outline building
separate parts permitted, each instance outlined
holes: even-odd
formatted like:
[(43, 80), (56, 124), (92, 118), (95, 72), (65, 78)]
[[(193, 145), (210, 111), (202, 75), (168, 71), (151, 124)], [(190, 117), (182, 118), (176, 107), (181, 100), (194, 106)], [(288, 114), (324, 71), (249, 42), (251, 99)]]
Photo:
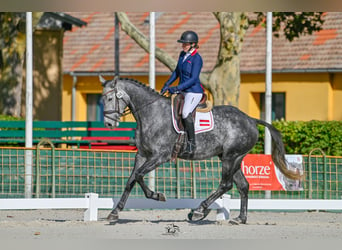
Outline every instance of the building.
[[(41, 18), (33, 33), (33, 63), (34, 67), (33, 72), (33, 111), (34, 119), (43, 120), (60, 120), (62, 105), (62, 91), (61, 84), (63, 77), (63, 71), (62, 67), (63, 61), (63, 39), (64, 33), (70, 30), (74, 27), (82, 28), (87, 24), (83, 21), (65, 13), (59, 12), (45, 12)], [(21, 106), (22, 114), (25, 115), (25, 107), (26, 103), (24, 94), (22, 98)], [(25, 93), (25, 84), (23, 84), (23, 93)]]
[[(324, 14), (325, 23), (322, 31), (296, 39), (292, 42), (288, 42), (285, 38), (273, 38), (273, 73), (272, 77), (273, 101), (273, 119), (283, 118), (287, 120), (342, 120), (342, 42), (342, 13), (336, 12), (329, 12)], [(114, 19), (114, 13), (91, 12), (93, 13), (75, 12), (69, 14), (88, 23), (87, 27), (81, 29), (74, 26), (71, 32), (66, 33), (64, 39), (63, 68), (62, 115), (61, 120), (98, 120), (102, 118), (100, 99), (102, 88), (98, 79), (99, 72), (108, 77), (113, 77), (115, 68)], [(170, 53), (177, 60), (180, 48), (176, 41), (182, 32), (189, 29), (194, 30), (200, 35), (200, 52), (204, 60), (203, 71), (210, 71), (215, 63), (218, 50), (219, 36), (219, 26), (214, 16), (208, 12), (193, 13), (189, 12), (165, 12), (156, 14), (156, 45)], [(241, 79), (239, 108), (251, 116), (259, 118), (263, 115), (265, 84), (266, 37), (264, 28), (250, 26), (245, 38), (241, 55)], [(130, 37), (120, 30), (119, 51), (120, 76), (134, 78), (148, 85), (148, 75), (149, 69), (148, 54), (133, 41)], [(148, 13), (127, 13), (131, 21), (147, 36), (149, 35)], [(159, 90), (170, 75), (170, 70), (156, 60), (156, 89)]]

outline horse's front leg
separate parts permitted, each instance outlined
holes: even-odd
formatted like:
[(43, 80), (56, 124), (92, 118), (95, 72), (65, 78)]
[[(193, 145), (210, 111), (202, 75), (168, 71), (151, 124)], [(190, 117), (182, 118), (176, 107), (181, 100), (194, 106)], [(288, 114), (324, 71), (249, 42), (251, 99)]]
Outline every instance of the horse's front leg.
[(135, 160), (135, 165), (133, 170), (126, 184), (126, 186), (120, 200), (116, 206), (107, 217), (107, 221), (108, 220), (113, 222), (119, 219), (119, 212), (123, 209), (127, 201), (128, 197), (136, 182), (140, 185), (146, 197), (149, 198), (160, 201), (166, 201), (165, 195), (162, 193), (158, 193), (151, 190), (149, 188), (145, 183), (143, 179), (144, 175), (155, 169), (156, 167), (165, 162), (164, 157), (157, 156), (149, 159), (148, 160), (137, 153)]
[(110, 213), (107, 217), (107, 220), (111, 222), (118, 220), (119, 216), (119, 212), (122, 211), (125, 205), (130, 193), (134, 186), (136, 182), (135, 178), (135, 174), (134, 171), (133, 171), (126, 184), (126, 186), (122, 195), (119, 201), (115, 207)]
[(162, 193), (157, 192), (153, 191), (148, 187), (143, 179), (143, 177), (138, 177), (137, 181), (138, 183), (141, 187), (144, 193), (146, 198), (151, 199), (158, 201), (166, 201), (166, 196)]
[(166, 196), (162, 193), (156, 192), (151, 190), (146, 184), (144, 180), (144, 176), (155, 169), (160, 165), (165, 162), (164, 157), (156, 156), (151, 158), (150, 158), (136, 171), (135, 175), (135, 179), (141, 187), (145, 195), (145, 197), (151, 199), (159, 201), (166, 201)]
[(122, 211), (125, 205), (130, 193), (134, 186), (136, 182), (135, 176), (136, 170), (147, 160), (143, 157), (141, 157), (137, 152), (135, 159), (135, 164), (130, 176), (127, 182), (123, 193), (119, 201), (115, 207), (107, 217), (107, 221), (108, 220), (112, 222), (118, 220), (119, 216), (119, 212)]

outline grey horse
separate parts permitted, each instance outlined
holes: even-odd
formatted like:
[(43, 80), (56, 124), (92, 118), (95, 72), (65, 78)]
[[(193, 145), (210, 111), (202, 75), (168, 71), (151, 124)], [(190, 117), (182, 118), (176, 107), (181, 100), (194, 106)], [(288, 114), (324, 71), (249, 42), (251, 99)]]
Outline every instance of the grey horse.
[[(125, 114), (127, 106), (137, 122), (136, 135), (136, 146), (138, 150), (135, 159), (135, 164), (119, 202), (106, 219), (113, 222), (119, 219), (119, 213), (124, 207), (130, 193), (136, 182), (140, 185), (146, 197), (155, 200), (166, 201), (164, 194), (152, 191), (145, 183), (143, 178), (148, 173), (164, 163), (170, 161), (178, 135), (174, 129), (172, 123), (170, 98), (161, 95), (149, 87), (132, 79), (123, 79), (116, 77), (111, 80), (106, 80), (100, 75), (100, 80), (103, 86), (104, 122), (106, 127), (111, 128), (118, 126), (121, 116)], [(234, 182), (240, 194), (241, 204), (239, 216), (233, 220), (245, 224), (247, 220), (247, 209), (249, 185), (241, 169), (241, 163), (243, 159), (256, 143), (258, 138), (257, 123), (266, 126), (270, 131), (272, 138), (272, 158), (275, 164), (286, 177), (293, 179), (302, 178), (298, 173), (287, 169), (284, 156), (285, 151), (280, 132), (271, 125), (261, 120), (255, 119), (250, 117), (235, 107), (226, 105), (212, 107), (212, 112), (215, 124), (213, 130), (204, 133), (196, 134), (197, 147), (190, 160), (203, 160), (217, 155), (222, 162), (222, 175), (218, 188), (203, 201), (197, 208), (190, 211), (188, 218), (193, 221), (201, 220), (207, 216), (210, 210), (207, 208), (217, 199), (232, 188)], [(178, 155), (179, 158), (186, 159), (181, 149)]]

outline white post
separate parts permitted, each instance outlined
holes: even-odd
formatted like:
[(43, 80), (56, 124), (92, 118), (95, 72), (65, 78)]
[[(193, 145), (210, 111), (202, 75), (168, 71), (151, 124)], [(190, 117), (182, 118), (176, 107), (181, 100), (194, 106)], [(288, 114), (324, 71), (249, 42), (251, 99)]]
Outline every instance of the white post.
[[(32, 12), (27, 12), (26, 15), (26, 111), (25, 134), (25, 148), (32, 148), (32, 118), (33, 114), (32, 110), (33, 98), (33, 80), (32, 71), (33, 67), (32, 42)], [(26, 150), (25, 153), (25, 198), (32, 198), (32, 150)]]
[[(149, 25), (150, 23), (150, 43), (149, 50), (150, 48), (149, 61), (149, 86), (153, 89), (155, 89), (155, 12), (150, 12)], [(155, 190), (155, 172), (154, 170), (149, 173), (149, 180), (148, 184), (149, 188), (153, 191)]]
[(88, 199), (88, 207), (84, 213), (84, 221), (97, 221), (98, 215), (98, 194), (96, 193), (86, 193), (85, 196), (86, 199)]
[[(266, 42), (267, 40), (266, 53), (266, 80), (265, 101), (265, 121), (269, 123), (273, 122), (272, 121), (272, 12), (267, 12), (267, 37)], [(265, 128), (265, 130), (264, 153), (270, 155), (271, 153), (271, 136), (267, 128)], [(271, 191), (266, 191), (265, 193), (265, 197), (269, 199), (271, 198)]]
[(225, 220), (229, 220), (230, 216), (230, 205), (231, 195), (224, 194), (223, 196), (219, 198), (214, 202), (219, 203), (220, 203), (220, 208), (217, 209), (217, 213), (216, 218), (217, 221)]
[(149, 62), (149, 84), (152, 89), (155, 89), (155, 12), (150, 12), (150, 23), (149, 21), (150, 27), (150, 42), (149, 49), (150, 47)]

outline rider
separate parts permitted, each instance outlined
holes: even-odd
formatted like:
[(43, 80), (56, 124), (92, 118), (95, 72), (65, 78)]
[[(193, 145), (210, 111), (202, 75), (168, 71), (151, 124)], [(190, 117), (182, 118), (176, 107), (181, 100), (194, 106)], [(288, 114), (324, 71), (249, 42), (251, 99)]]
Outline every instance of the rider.
[[(181, 92), (184, 96), (184, 105), (182, 111), (182, 118), (185, 130), (188, 137), (187, 145), (184, 153), (191, 155), (196, 148), (194, 126), (194, 122), (192, 117), (192, 113), (201, 100), (204, 91), (199, 78), (203, 63), (202, 58), (198, 52), (198, 35), (193, 31), (184, 31), (177, 42), (181, 43), (183, 49), (180, 53), (176, 68), (160, 92), (163, 94), (167, 91), (172, 94)], [(179, 82), (178, 86), (172, 87), (168, 87), (178, 78), (179, 78)]]

